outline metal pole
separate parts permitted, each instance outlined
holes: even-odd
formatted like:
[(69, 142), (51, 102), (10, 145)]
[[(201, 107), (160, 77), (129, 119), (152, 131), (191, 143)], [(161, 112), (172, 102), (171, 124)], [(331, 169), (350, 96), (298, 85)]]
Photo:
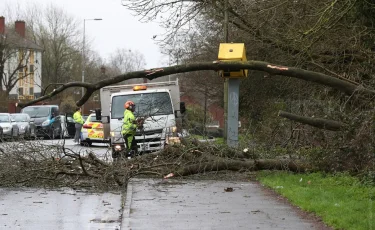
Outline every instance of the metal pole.
[[(228, 146), (233, 147), (238, 147), (238, 121), (239, 117), (238, 113), (239, 107), (239, 91), (240, 79), (225, 79), (224, 86), (224, 117), (225, 121), (224, 134), (224, 139), (228, 145)], [(225, 0), (224, 5), (224, 32), (225, 42), (229, 44), (229, 20), (228, 9), (229, 1)]]
[[(224, 130), (223, 134), (224, 142), (227, 142), (228, 118), (228, 79), (226, 78), (224, 78)], [(224, 5), (224, 35), (225, 43), (228, 43), (229, 41), (229, 37), (228, 26), (229, 22), (228, 11), (228, 0), (225, 0)]]
[[(83, 39), (82, 56), (82, 83), (84, 83), (85, 79), (85, 22), (89, 20), (98, 21), (102, 20), (102, 18), (95, 18), (93, 19), (84, 19), (83, 35)], [(81, 96), (82, 98), (84, 94), (84, 90), (85, 91), (83, 87), (82, 88), (82, 92)], [(82, 113), (84, 113), (84, 105), (81, 106), (82, 109)]]
[(204, 138), (207, 138), (207, 127), (206, 129), (207, 121), (207, 86), (205, 86), (204, 95), (204, 117), (203, 134)]
[(227, 142), (228, 146), (233, 147), (237, 147), (239, 138), (238, 137), (239, 115), (239, 91), (240, 79), (229, 79), (228, 84), (228, 98), (229, 98), (227, 114), (228, 114), (228, 123), (227, 130), (228, 128), (227, 137)]
[[(84, 83), (85, 67), (85, 25), (86, 19), (84, 19), (83, 36), (83, 40), (82, 57), (82, 83)], [(82, 92), (81, 97), (83, 97), (84, 93), (84, 89), (82, 86)], [(82, 105), (82, 113), (84, 113), (84, 105)]]

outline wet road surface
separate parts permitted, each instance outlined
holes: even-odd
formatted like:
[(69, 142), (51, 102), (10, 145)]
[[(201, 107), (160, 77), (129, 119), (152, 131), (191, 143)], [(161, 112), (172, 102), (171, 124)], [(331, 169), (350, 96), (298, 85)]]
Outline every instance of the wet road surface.
[[(165, 183), (161, 180), (143, 179), (137, 179), (130, 182), (126, 199), (124, 213), (122, 221), (122, 229), (142, 230), (165, 229), (212, 229), (223, 230), (234, 229), (238, 230), (242, 229), (246, 230), (251, 229), (316, 229), (312, 223), (299, 217), (290, 206), (277, 201), (275, 198), (265, 195), (259, 185), (255, 183), (241, 182), (197, 181), (180, 181), (170, 180)], [(227, 187), (233, 188), (232, 192), (225, 192)]]
[(58, 190), (54, 191), (41, 189), (24, 189), (20, 190), (8, 189), (0, 189), (0, 229), (19, 229), (42, 230), (63, 230), (104, 229), (120, 229), (121, 203), (121, 195), (112, 193), (94, 194), (66, 189)]

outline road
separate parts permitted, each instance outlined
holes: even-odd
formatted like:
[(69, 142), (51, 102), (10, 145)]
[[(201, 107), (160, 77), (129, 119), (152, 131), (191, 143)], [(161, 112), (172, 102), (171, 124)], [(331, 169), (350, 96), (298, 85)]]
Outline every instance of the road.
[[(145, 229), (149, 230), (168, 229), (268, 229), (329, 229), (322, 224), (300, 215), (301, 211), (294, 208), (286, 202), (282, 202), (275, 196), (268, 195), (259, 184), (251, 182), (215, 181), (199, 181), (168, 179), (132, 179), (127, 188), (127, 192), (97, 193), (62, 188), (57, 190), (26, 188), (22, 189), (0, 188), (0, 229), (81, 229)], [(72, 140), (65, 140), (65, 147), (79, 152), (94, 151), (99, 158), (110, 160), (108, 148), (105, 144), (99, 144), (92, 147), (84, 147), (74, 144)], [(32, 144), (47, 147), (62, 143), (60, 139), (36, 141), (1, 143), (0, 146), (3, 150)], [(233, 188), (233, 191), (227, 192), (225, 188)]]
[(52, 190), (27, 188), (23, 189), (5, 189), (0, 188), (0, 229), (9, 229), (52, 230), (96, 229), (120, 229), (121, 203), (121, 195), (113, 193), (92, 194), (82, 191), (67, 189)]

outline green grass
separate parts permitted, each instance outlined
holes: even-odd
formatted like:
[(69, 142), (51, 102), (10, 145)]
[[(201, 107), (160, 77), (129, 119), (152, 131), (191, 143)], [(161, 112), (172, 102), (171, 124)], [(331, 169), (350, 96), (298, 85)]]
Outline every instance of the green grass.
[(273, 172), (265, 171), (259, 173), (258, 178), (261, 183), (275, 190), (286, 198), (292, 203), (300, 207), (304, 210), (312, 212), (321, 217), (325, 223), (337, 229), (352, 229), (375, 230), (375, 189), (374, 185), (370, 186), (366, 186), (360, 183), (358, 179), (344, 174), (338, 175), (325, 175), (320, 173), (306, 174), (296, 174), (285, 172)]
[[(193, 138), (195, 138), (199, 140), (205, 140), (209, 139), (208, 136), (196, 135), (194, 134), (190, 136)], [(220, 138), (215, 138), (214, 137), (215, 141), (214, 143), (220, 145), (224, 144), (224, 140), (221, 136)]]

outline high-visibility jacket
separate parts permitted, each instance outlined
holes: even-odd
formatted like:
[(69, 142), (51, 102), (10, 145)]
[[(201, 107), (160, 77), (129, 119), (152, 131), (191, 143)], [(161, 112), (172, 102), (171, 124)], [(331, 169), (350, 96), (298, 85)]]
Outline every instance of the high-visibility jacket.
[(80, 124), (84, 124), (84, 121), (80, 112), (78, 111), (73, 114), (73, 118), (75, 122), (76, 123)]
[(123, 124), (122, 129), (122, 134), (124, 135), (126, 134), (135, 135), (136, 131), (135, 117), (132, 111), (127, 109), (125, 109), (124, 114)]

